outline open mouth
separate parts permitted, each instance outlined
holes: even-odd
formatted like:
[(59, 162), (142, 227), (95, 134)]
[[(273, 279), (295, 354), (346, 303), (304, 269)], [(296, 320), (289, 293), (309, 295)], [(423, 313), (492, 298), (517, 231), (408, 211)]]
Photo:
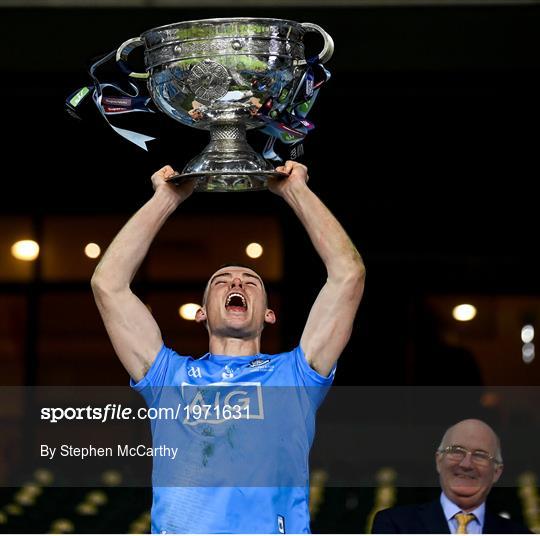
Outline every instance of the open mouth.
[(245, 298), (242, 294), (233, 292), (227, 298), (225, 305), (226, 310), (228, 311), (243, 312), (247, 311), (247, 302)]

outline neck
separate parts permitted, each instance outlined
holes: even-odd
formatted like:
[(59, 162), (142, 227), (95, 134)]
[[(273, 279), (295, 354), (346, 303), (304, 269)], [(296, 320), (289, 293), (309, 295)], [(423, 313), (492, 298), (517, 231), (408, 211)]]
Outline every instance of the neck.
[(466, 506), (468, 507), (458, 505), (461, 509), (463, 513), (470, 513), (474, 510), (480, 506), (481, 505), (470, 506)]
[(260, 338), (246, 339), (248, 340), (229, 337), (224, 338), (222, 337), (210, 336), (209, 348), (210, 353), (218, 355), (244, 356), (257, 355), (260, 351)]
[(484, 501), (474, 497), (463, 497), (457, 496), (453, 494), (445, 494), (449, 500), (453, 502), (457, 506), (465, 513), (469, 513), (478, 508)]

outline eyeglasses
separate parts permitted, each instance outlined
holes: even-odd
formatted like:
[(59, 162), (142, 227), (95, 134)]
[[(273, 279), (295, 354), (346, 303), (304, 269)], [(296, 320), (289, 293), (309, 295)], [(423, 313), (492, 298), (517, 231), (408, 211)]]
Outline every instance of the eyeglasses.
[(460, 462), (470, 453), (472, 462), (477, 465), (486, 466), (492, 462), (497, 465), (503, 464), (497, 458), (482, 450), (476, 450), (472, 451), (464, 447), (453, 445), (437, 451), (440, 453), (445, 455), (450, 460)]

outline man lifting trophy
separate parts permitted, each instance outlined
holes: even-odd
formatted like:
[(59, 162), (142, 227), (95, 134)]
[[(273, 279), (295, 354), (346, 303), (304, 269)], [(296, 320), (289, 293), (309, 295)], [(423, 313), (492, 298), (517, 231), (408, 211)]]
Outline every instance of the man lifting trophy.
[[(150, 100), (164, 113), (183, 124), (210, 131), (211, 141), (201, 154), (191, 159), (180, 175), (168, 164), (152, 174), (153, 196), (130, 218), (106, 250), (92, 277), (92, 291), (115, 351), (131, 378), (131, 386), (142, 395), (150, 409), (180, 408), (189, 412), (178, 418), (152, 420), (152, 445), (176, 446), (181, 454), (175, 459), (153, 457), (153, 474), (152, 533), (309, 533), (309, 452), (314, 438), (316, 412), (333, 381), (337, 361), (350, 337), (363, 290), (365, 270), (361, 256), (339, 222), (308, 185), (308, 167), (290, 159), (275, 168), (264, 157), (275, 160), (272, 143), (277, 139), (295, 148), (311, 127), (305, 118), (327, 73), (321, 64), (332, 56), (332, 39), (316, 25), (279, 20), (241, 18), (185, 22), (159, 27), (127, 41), (111, 56), (134, 79), (147, 79)], [(210, 274), (195, 319), (209, 335), (202, 357), (187, 356), (167, 347), (151, 311), (130, 286), (154, 239), (167, 220), (195, 191), (246, 191), (266, 188), (283, 199), (298, 217), (328, 273), (293, 349), (277, 354), (262, 353), (261, 340), (264, 327), (277, 322), (277, 313), (270, 308), (264, 281), (253, 268), (230, 261)], [(144, 110), (145, 103), (138, 94), (112, 99), (103, 94), (106, 84), (95, 83), (93, 97), (104, 116), (115, 111)], [(302, 39), (307, 30), (320, 32), (325, 44), (320, 56), (305, 60)], [(262, 157), (246, 143), (246, 129), (261, 128), (270, 138)], [(145, 46), (146, 73), (131, 72), (128, 54), (137, 46)], [(227, 240), (228, 228), (214, 230)], [(133, 132), (119, 132), (137, 142)]]

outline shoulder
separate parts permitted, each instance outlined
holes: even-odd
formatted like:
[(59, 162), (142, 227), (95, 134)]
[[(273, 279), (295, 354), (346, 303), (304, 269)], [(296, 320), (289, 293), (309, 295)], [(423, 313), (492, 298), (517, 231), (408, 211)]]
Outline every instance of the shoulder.
[(302, 358), (300, 347), (298, 346), (295, 348), (281, 352), (272, 354), (260, 353), (250, 362), (250, 366), (255, 368), (262, 367), (268, 368), (269, 366), (276, 367), (281, 370), (294, 368), (296, 362)]
[(178, 371), (179, 371), (189, 363), (194, 361), (192, 357), (179, 355), (177, 352), (163, 344), (150, 366), (146, 371), (142, 379), (136, 382), (132, 379), (130, 381), (131, 386), (138, 390), (150, 386), (158, 386), (173, 385), (174, 378)]
[(273, 354), (259, 354), (259, 357), (262, 358), (278, 359), (282, 358), (285, 359), (294, 355), (298, 352), (300, 348), (299, 345), (298, 345), (293, 348), (289, 350), (285, 350), (285, 351)]
[(187, 355), (182, 355), (177, 352), (172, 348), (168, 347), (164, 344), (156, 357), (156, 361), (161, 360), (166, 361), (178, 366), (191, 364), (199, 362), (199, 358), (195, 358), (191, 356)]
[(281, 365), (281, 368), (288, 370), (291, 377), (294, 381), (294, 385), (310, 387), (316, 387), (327, 388), (332, 384), (335, 373), (335, 366), (327, 376), (323, 376), (310, 366), (302, 347), (299, 344), (291, 350), (271, 356), (277, 364)]
[(379, 511), (374, 518), (374, 528), (379, 523), (401, 523), (415, 518), (424, 505), (412, 504), (410, 505), (399, 505)]
[(377, 516), (392, 518), (404, 518), (416, 516), (420, 512), (432, 507), (432, 503), (428, 503), (424, 504), (418, 504), (400, 505), (385, 509), (378, 512)]
[(375, 515), (372, 533), (413, 533), (420, 534), (432, 532), (442, 533), (447, 532), (444, 523), (444, 519), (440, 505), (436, 502), (429, 503), (402, 505), (396, 506), (388, 509), (382, 510)]
[(486, 513), (486, 517), (484, 525), (484, 533), (517, 534), (532, 534), (533, 532), (524, 525), (514, 520), (505, 518), (488, 510)]

